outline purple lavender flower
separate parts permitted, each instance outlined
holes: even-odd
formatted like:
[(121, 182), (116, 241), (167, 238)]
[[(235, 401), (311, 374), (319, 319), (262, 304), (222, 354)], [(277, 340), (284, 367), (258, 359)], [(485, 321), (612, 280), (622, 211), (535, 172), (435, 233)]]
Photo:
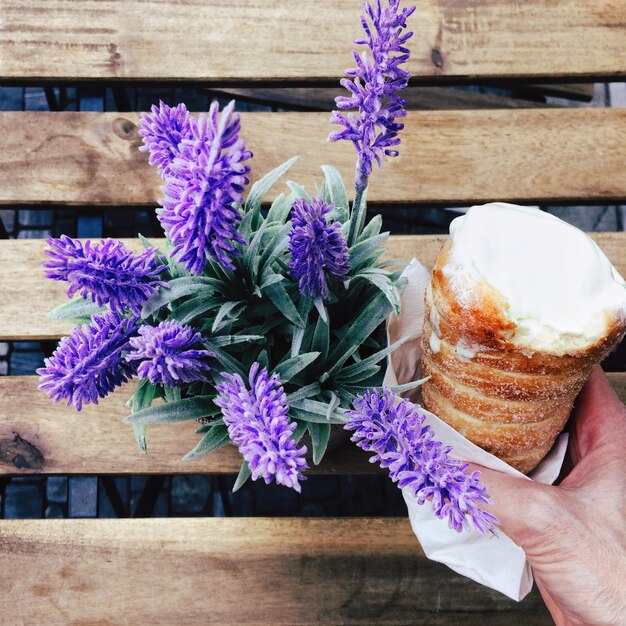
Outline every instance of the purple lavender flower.
[(137, 371), (140, 378), (147, 378), (152, 384), (161, 384), (173, 387), (189, 382), (208, 380), (206, 375), (210, 367), (206, 360), (216, 355), (212, 352), (205, 349), (199, 332), (174, 320), (161, 322), (157, 327), (144, 325), (139, 328), (139, 335), (130, 339), (131, 349), (125, 357), (128, 362), (140, 360)]
[(159, 106), (153, 105), (151, 109), (152, 113), (142, 113), (138, 134), (143, 138), (143, 144), (138, 150), (150, 153), (149, 164), (157, 166), (159, 174), (164, 178), (171, 173), (170, 167), (175, 158), (179, 156), (179, 145), (183, 139), (189, 136), (190, 130), (190, 115), (183, 103), (179, 104), (173, 109), (160, 101)]
[(309, 205), (304, 199), (295, 201), (292, 212), (292, 225), (290, 233), (291, 274), (299, 281), (299, 287), (301, 292), (314, 298), (327, 298), (329, 293), (327, 277), (337, 280), (347, 279), (350, 266), (348, 248), (338, 222), (328, 223), (327, 216), (333, 206), (325, 204), (321, 198), (314, 197)]
[(448, 518), (450, 527), (459, 532), (470, 527), (470, 519), (481, 534), (493, 530), (493, 525), (498, 523), (497, 518), (479, 507), (480, 503), (488, 504), (490, 500), (485, 488), (479, 480), (479, 472), (466, 474), (467, 464), (449, 457), (450, 448), (433, 438), (434, 434), (431, 428), (424, 424), (424, 416), (419, 414), (416, 406), (404, 399), (394, 408), (394, 395), (388, 388), (382, 391), (370, 390), (353, 402), (354, 410), (347, 411), (349, 421), (344, 428), (355, 431), (351, 440), (364, 450), (375, 453), (369, 462), (379, 462), (382, 467), (388, 468), (391, 478), (401, 488), (408, 487), (421, 505), (431, 497), (434, 513), (440, 518)]
[(129, 307), (134, 314), (139, 314), (144, 303), (163, 283), (156, 277), (167, 268), (158, 258), (155, 249), (148, 249), (138, 256), (134, 256), (121, 242), (109, 239), (93, 244), (89, 241), (83, 243), (64, 235), (57, 239), (49, 238), (47, 242), (49, 247), (46, 251), (49, 259), (43, 263), (48, 279), (69, 281), (70, 285), (67, 293), (70, 298), (78, 290), (85, 300), (89, 297), (100, 306), (109, 304), (112, 310), (123, 314), (125, 307)]
[(128, 349), (130, 338), (138, 332), (138, 317), (124, 318), (112, 311), (100, 316), (94, 316), (91, 323), (75, 327), (69, 336), (62, 338), (52, 356), (44, 360), (45, 366), (36, 371), (40, 376), (39, 387), (57, 402), (66, 398), (68, 405), (73, 404), (79, 412), (83, 404), (96, 403), (117, 387), (128, 381), (134, 374), (134, 367), (123, 359), (123, 352)]
[(297, 448), (297, 442), (292, 438), (297, 423), (289, 422), (286, 395), (277, 374), (270, 376), (265, 368), (261, 370), (259, 363), (253, 363), (249, 376), (250, 391), (239, 375), (224, 374), (225, 381), (217, 386), (219, 395), (215, 402), (220, 407), (232, 441), (238, 446), (252, 473), (253, 481), (262, 476), (268, 485), (274, 477), (276, 483), (291, 487), (300, 493), (301, 489), (299, 481), (304, 480), (302, 471), (308, 467), (305, 460), (306, 446)]
[(404, 107), (407, 102), (395, 93), (407, 87), (410, 74), (400, 66), (408, 60), (411, 51), (404, 45), (413, 32), (403, 33), (408, 17), (414, 12), (415, 7), (400, 9), (400, 0), (388, 0), (388, 5), (383, 9), (380, 0), (376, 0), (376, 4), (365, 3), (363, 7), (367, 17), (371, 19), (371, 27), (364, 15), (361, 20), (366, 37), (354, 41), (355, 45), (368, 45), (371, 57), (364, 51), (360, 56), (353, 51), (356, 67), (347, 70), (346, 75), (355, 79), (342, 79), (341, 84), (350, 92), (350, 96), (336, 98), (337, 107), (342, 110), (358, 108), (358, 116), (350, 112), (347, 116), (339, 111), (332, 112), (331, 123), (344, 126), (343, 130), (331, 133), (329, 137), (330, 142), (345, 139), (352, 141), (358, 154), (355, 183), (357, 192), (362, 193), (367, 186), (367, 181), (371, 172), (373, 159), (381, 168), (384, 155), (397, 156), (398, 151), (392, 148), (400, 143), (397, 133), (405, 126), (395, 120), (406, 115)]
[(174, 245), (172, 253), (191, 273), (200, 274), (205, 266), (207, 257), (233, 270), (232, 258), (239, 256), (241, 252), (237, 245), (245, 243), (237, 229), (242, 217), (237, 205), (243, 202), (242, 192), (249, 181), (246, 175), (251, 168), (243, 163), (253, 155), (238, 137), (240, 126), (239, 116), (234, 112), (234, 100), (223, 111), (218, 121), (218, 105), (215, 101), (211, 106), (208, 115), (200, 115), (199, 120), (189, 117), (189, 130), (178, 145), (178, 153), (164, 175), (166, 184), (164, 188), (165, 198), (161, 200), (162, 208), (157, 210), (158, 217), (168, 237)]

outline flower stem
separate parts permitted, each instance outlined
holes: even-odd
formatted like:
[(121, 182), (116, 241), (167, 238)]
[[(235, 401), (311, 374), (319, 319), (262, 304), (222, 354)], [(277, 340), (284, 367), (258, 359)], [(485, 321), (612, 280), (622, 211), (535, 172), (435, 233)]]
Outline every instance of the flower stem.
[(366, 202), (365, 202), (367, 187), (361, 191), (357, 189), (355, 191), (355, 196), (352, 208), (350, 227), (347, 242), (348, 248), (353, 246), (361, 232), (365, 221), (366, 211)]

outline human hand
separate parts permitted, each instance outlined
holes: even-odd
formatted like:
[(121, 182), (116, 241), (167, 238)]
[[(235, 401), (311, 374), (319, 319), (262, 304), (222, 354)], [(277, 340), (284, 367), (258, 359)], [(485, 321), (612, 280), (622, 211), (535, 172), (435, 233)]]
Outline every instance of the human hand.
[(626, 625), (626, 407), (620, 402), (599, 365), (581, 392), (574, 409), (567, 463), (570, 470), (558, 486), (549, 486), (478, 467), (493, 501), (490, 511), (498, 516), (502, 530), (524, 549), (543, 599), (558, 626), (570, 624)]

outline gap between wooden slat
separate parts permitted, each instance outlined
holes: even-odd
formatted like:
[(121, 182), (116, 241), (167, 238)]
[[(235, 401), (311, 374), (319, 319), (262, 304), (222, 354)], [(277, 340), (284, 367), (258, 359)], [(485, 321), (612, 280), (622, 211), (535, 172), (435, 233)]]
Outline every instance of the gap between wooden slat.
[[(48, 320), (46, 316), (49, 310), (67, 300), (65, 283), (45, 279), (41, 263), (44, 259), (45, 242), (41, 240), (0, 240), (0, 281), (3, 296), (0, 300), (0, 340), (32, 340), (55, 339), (69, 332), (72, 326), (66, 323)], [(430, 267), (446, 236), (407, 235), (390, 237), (387, 246), (390, 257), (408, 262), (415, 256), (425, 265)], [(626, 276), (626, 232), (599, 232), (590, 235), (598, 243), (621, 275)], [(143, 249), (138, 239), (123, 239), (124, 244), (138, 252)], [(163, 240), (154, 239), (154, 245), (162, 245)]]
[[(25, 1), (0, 0), (3, 27), (0, 31), (0, 79), (18, 82), (39, 80), (58, 81), (201, 81), (210, 83), (338, 81), (347, 66), (352, 64), (352, 40), (362, 36), (359, 20), (361, 3), (350, 0), (284, 0), (279, 3), (251, 0), (226, 3), (215, 0), (188, 0), (184, 2), (95, 0), (79, 2), (68, 0)], [(473, 80), (479, 77), (547, 78), (556, 76), (564, 80), (581, 80), (593, 76), (617, 78), (626, 74), (626, 10), (622, 2), (571, 0), (538, 0), (513, 4), (508, 0), (463, 3), (453, 0), (427, 0), (417, 3), (418, 8), (408, 23), (415, 36), (409, 43), (412, 53), (408, 68), (417, 80)]]
[[(406, 118), (399, 158), (386, 161), (384, 171), (374, 168), (368, 196), (370, 203), (430, 204), (435, 203), (454, 206), (498, 200), (526, 203), (549, 201), (556, 203), (596, 203), (617, 201), (626, 197), (626, 178), (623, 173), (626, 156), (626, 109), (518, 109), (514, 110), (411, 111)], [(0, 204), (12, 206), (39, 205), (154, 206), (161, 195), (161, 180), (148, 163), (147, 154), (137, 151), (141, 142), (137, 133), (138, 113), (4, 112), (0, 114), (0, 134), (3, 138), (3, 149), (0, 153)], [(284, 179), (297, 180), (312, 192), (321, 181), (321, 164), (336, 165), (351, 190), (354, 173), (354, 149), (349, 142), (328, 143), (328, 133), (337, 127), (329, 124), (329, 114), (312, 112), (272, 113), (242, 113), (242, 136), (254, 153), (252, 181), (295, 154), (301, 158)], [(284, 181), (280, 181), (267, 199), (287, 189)]]
[(210, 519), (52, 520), (0, 521), (0, 599), (7, 624), (45, 624), (51, 626), (74, 624), (145, 625), (214, 624), (436, 624), (461, 623), (468, 626), (547, 625), (552, 623), (537, 591), (520, 604), (455, 573), (440, 564), (426, 560), (406, 518), (284, 519)]
[[(406, 101), (406, 110), (441, 110), (551, 108), (555, 106), (545, 102), (477, 92), (443, 87), (410, 86), (402, 91), (402, 96)], [(329, 111), (336, 108), (335, 97), (346, 95), (344, 88), (339, 86), (328, 88), (207, 88), (205, 92), (213, 97), (232, 98), (260, 104), (312, 111)], [(522, 88), (540, 97), (542, 93), (536, 89), (537, 85)], [(569, 85), (562, 85), (564, 91)], [(593, 90), (593, 83), (588, 86)], [(545, 86), (547, 94), (549, 86)]]
[[(81, 412), (61, 404), (55, 404), (42, 392), (37, 389), (37, 376), (23, 377), (0, 377), (0, 475), (35, 474), (158, 474), (176, 473), (237, 474), (241, 465), (241, 457), (235, 448), (230, 446), (191, 462), (182, 462), (181, 457), (194, 447), (200, 437), (193, 432), (198, 425), (194, 422), (149, 426), (147, 436), (148, 454), (144, 455), (137, 449), (131, 427), (120, 422), (129, 411), (125, 404), (135, 385), (129, 384), (106, 398), (98, 405), (86, 405)], [(379, 467), (368, 462), (367, 455), (347, 441), (344, 446), (328, 454), (320, 466), (313, 466), (310, 472), (325, 474), (369, 474), (382, 472)], [(622, 400), (626, 402), (626, 373), (609, 373), (610, 381)]]

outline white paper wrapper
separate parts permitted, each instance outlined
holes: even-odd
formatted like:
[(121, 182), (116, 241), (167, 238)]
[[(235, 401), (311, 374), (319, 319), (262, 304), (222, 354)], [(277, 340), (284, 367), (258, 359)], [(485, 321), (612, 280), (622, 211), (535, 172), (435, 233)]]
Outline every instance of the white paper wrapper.
[[(532, 588), (533, 576), (523, 550), (498, 528), (495, 536), (482, 536), (475, 530), (458, 533), (448, 527), (448, 522), (436, 517), (429, 504), (420, 505), (406, 488), (403, 492), (413, 530), (428, 558), (445, 564), (455, 571), (500, 592), (517, 601), (522, 600)], [(409, 336), (409, 340), (392, 353), (384, 384), (391, 385), (417, 380), (420, 355), (419, 343), (424, 315), (424, 293), (430, 279), (429, 271), (414, 258), (403, 274), (409, 279), (402, 296), (402, 314), (399, 320), (393, 314), (388, 321), (388, 334), (391, 342)], [(567, 434), (561, 434), (550, 453), (532, 473), (530, 479), (504, 462), (473, 444), (433, 414), (425, 411), (427, 425), (431, 426), (439, 440), (453, 448), (452, 455), (464, 461), (477, 464), (526, 479), (551, 484), (558, 478), (567, 447)]]

